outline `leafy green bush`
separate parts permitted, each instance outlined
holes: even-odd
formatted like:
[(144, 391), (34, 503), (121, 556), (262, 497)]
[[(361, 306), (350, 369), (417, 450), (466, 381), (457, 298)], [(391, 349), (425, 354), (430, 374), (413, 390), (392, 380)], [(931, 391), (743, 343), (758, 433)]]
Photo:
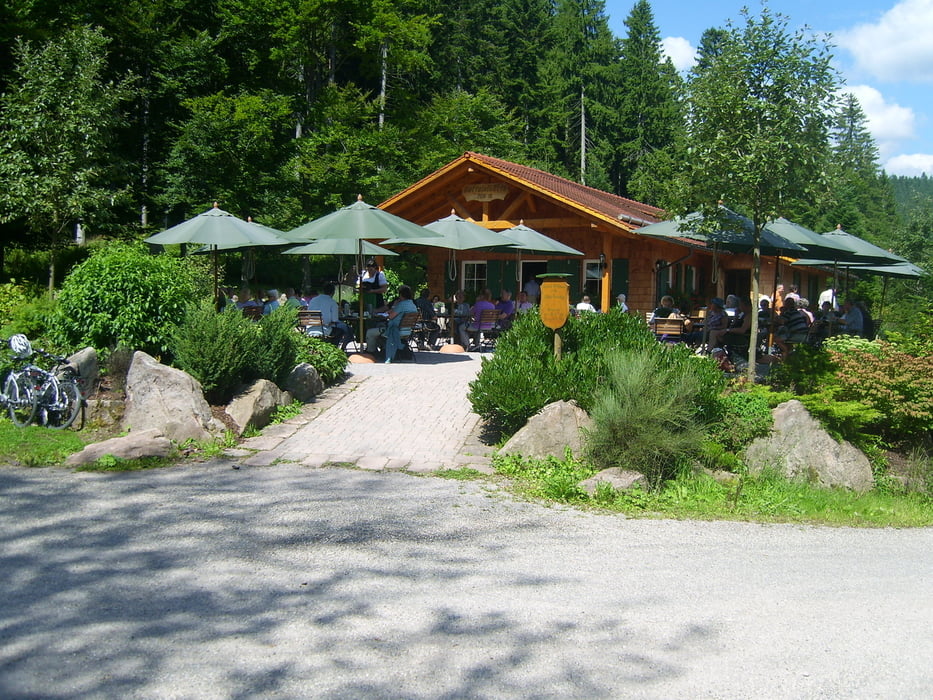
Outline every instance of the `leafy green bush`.
[(719, 396), (719, 419), (709, 425), (708, 430), (709, 438), (733, 453), (738, 453), (755, 438), (767, 435), (773, 423), (770, 406), (764, 394), (759, 391), (732, 391)]
[(4, 299), (2, 314), (3, 321), (0, 330), (0, 336), (7, 338), (16, 333), (24, 334), (39, 345), (49, 348), (50, 342), (47, 335), (55, 316), (57, 301), (48, 293), (17, 285), (0, 285), (0, 295), (11, 294), (10, 298)]
[(344, 376), (348, 362), (346, 353), (336, 346), (319, 338), (299, 334), (297, 348), (297, 363), (306, 362), (314, 366), (325, 386), (333, 384)]
[(883, 437), (894, 442), (915, 441), (917, 437), (929, 434), (933, 429), (933, 356), (916, 357), (900, 351), (887, 343), (882, 341), (871, 344), (877, 348), (870, 351), (858, 349), (842, 352), (830, 351), (833, 360), (839, 368), (834, 380), (839, 389), (836, 399), (844, 401), (859, 401), (882, 415), (878, 426)]
[(667, 363), (691, 368), (700, 378), (696, 412), (702, 417), (715, 414), (715, 399), (723, 385), (722, 375), (709, 360), (697, 357), (684, 346), (671, 347), (658, 343), (642, 319), (614, 310), (604, 314), (584, 314), (577, 318), (570, 318), (562, 330), (562, 358), (558, 363), (553, 356), (553, 331), (545, 327), (535, 312), (519, 315), (511, 329), (498, 340), (495, 355), (486, 361), (470, 386), (469, 399), (475, 412), (506, 435), (513, 433), (524, 425), (527, 419), (549, 403), (559, 400), (575, 400), (587, 411), (592, 406), (596, 390), (607, 382), (607, 357), (624, 350), (663, 356)]
[(832, 382), (837, 368), (833, 362), (830, 354), (824, 350), (807, 345), (801, 344), (789, 355), (783, 363), (772, 365), (769, 374), (769, 380), (774, 389), (790, 391), (799, 394), (811, 393)]
[(577, 484), (593, 475), (596, 470), (590, 465), (573, 457), (568, 451), (563, 460), (551, 457), (542, 460), (527, 458), (517, 455), (495, 455), (492, 463), (499, 473), (516, 479), (522, 490), (531, 496), (545, 498), (563, 502), (578, 502), (587, 500), (587, 493)]
[(673, 477), (698, 450), (704, 436), (701, 420), (697, 417), (696, 404), (701, 393), (700, 378), (688, 363), (670, 362), (665, 353), (636, 351), (619, 351), (609, 358), (607, 383), (598, 393), (591, 411), (594, 427), (586, 437), (587, 456), (600, 468), (616, 467), (638, 471), (645, 475), (652, 488), (658, 489), (664, 481)]
[(64, 281), (52, 330), (52, 338), (63, 347), (91, 346), (99, 350), (124, 346), (159, 355), (168, 350), (173, 329), (183, 318), (185, 307), (200, 294), (206, 291), (188, 258), (179, 259), (166, 255), (150, 255), (142, 246), (120, 243), (108, 243), (96, 249), (87, 260), (75, 267)]

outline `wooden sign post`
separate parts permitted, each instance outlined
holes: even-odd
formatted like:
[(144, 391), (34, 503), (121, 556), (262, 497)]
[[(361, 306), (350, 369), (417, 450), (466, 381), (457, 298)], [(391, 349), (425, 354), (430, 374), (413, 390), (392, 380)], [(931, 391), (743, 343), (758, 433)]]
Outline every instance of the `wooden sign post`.
[(563, 278), (570, 275), (566, 273), (545, 273), (536, 276), (542, 280), (540, 287), (540, 317), (545, 326), (554, 330), (554, 354), (556, 360), (560, 361), (562, 343), (559, 331), (565, 324), (569, 315), (569, 285)]

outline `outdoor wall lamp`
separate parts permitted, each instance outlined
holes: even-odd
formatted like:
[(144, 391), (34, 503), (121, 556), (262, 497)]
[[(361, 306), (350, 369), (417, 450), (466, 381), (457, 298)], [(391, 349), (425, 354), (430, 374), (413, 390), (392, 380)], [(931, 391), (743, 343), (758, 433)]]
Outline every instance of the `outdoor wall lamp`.
[(599, 256), (599, 263), (600, 269), (605, 269), (607, 268), (607, 264), (606, 257), (604, 253), (600, 253)]

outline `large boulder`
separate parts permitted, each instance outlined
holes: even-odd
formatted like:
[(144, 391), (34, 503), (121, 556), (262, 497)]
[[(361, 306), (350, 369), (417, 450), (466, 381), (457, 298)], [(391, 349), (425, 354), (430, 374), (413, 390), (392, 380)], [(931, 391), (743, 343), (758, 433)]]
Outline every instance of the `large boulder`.
[(223, 432), (223, 424), (213, 418), (210, 407), (204, 398), (200, 384), (185, 372), (163, 365), (144, 352), (138, 351), (133, 354), (125, 385), (126, 397), (122, 428), (126, 430), (140, 431), (154, 428), (174, 442), (182, 443), (190, 439), (205, 440)]
[(639, 472), (614, 467), (601, 470), (590, 478), (580, 482), (579, 486), (591, 496), (595, 494), (599, 483), (606, 483), (617, 491), (621, 491), (639, 488), (645, 490), (649, 489), (646, 476)]
[(579, 457), (583, 454), (583, 435), (581, 429), (592, 429), (592, 419), (573, 401), (559, 401), (548, 405), (529, 419), (525, 426), (513, 435), (509, 441), (500, 449), (500, 454), (515, 454), (530, 458), (543, 459), (550, 456), (560, 459), (565, 459), (565, 451), (568, 447), (574, 456)]
[(87, 397), (96, 390), (99, 377), (99, 364), (97, 352), (93, 347), (87, 347), (68, 357), (68, 364), (75, 368), (78, 373), (80, 386), (83, 396)]
[(295, 367), (285, 380), (284, 387), (296, 400), (306, 403), (324, 391), (324, 385), (316, 368), (309, 363), (301, 363)]
[(274, 412), (279, 406), (288, 405), (292, 400), (291, 393), (281, 391), (271, 380), (259, 379), (248, 386), (234, 397), (225, 410), (236, 425), (240, 435), (249, 427), (260, 429), (268, 425)]
[(860, 492), (871, 490), (874, 484), (870, 463), (863, 453), (848, 442), (839, 443), (827, 433), (809, 413), (800, 401), (792, 400), (781, 404), (772, 410), (774, 425), (770, 436), (753, 440), (746, 451), (746, 462), (751, 473), (759, 472), (766, 468), (776, 468), (789, 478), (797, 478), (828, 487), (840, 486)]
[(96, 461), (105, 455), (109, 455), (125, 460), (149, 457), (168, 457), (173, 453), (174, 447), (171, 442), (156, 429), (151, 429), (140, 431), (135, 431), (123, 436), (88, 445), (80, 452), (70, 455), (65, 462), (65, 466), (75, 467), (80, 466)]

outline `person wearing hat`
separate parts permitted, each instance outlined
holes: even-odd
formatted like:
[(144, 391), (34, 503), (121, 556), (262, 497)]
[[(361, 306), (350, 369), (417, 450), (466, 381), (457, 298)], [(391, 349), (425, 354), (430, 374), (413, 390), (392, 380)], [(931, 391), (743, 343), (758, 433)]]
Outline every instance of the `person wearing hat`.
[(365, 271), (360, 275), (359, 282), (360, 289), (364, 296), (364, 302), (376, 309), (382, 309), (385, 305), (383, 294), (384, 295), (388, 287), (387, 279), (384, 272), (380, 271), (374, 259), (367, 260)]
[(704, 327), (704, 331), (707, 335), (707, 337), (714, 336), (714, 332), (719, 331), (724, 331), (728, 326), (728, 319), (725, 312), (725, 303), (722, 298), (716, 297), (710, 300), (709, 305), (709, 309)]

